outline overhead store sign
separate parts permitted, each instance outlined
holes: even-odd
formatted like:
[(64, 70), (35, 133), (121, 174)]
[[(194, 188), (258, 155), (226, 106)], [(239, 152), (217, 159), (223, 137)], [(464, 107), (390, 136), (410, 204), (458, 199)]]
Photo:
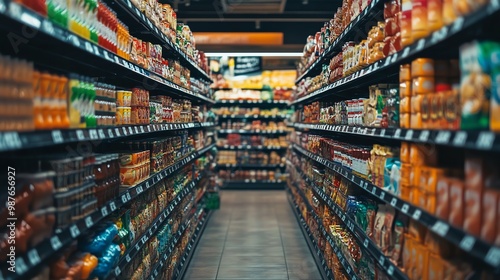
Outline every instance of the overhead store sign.
[(199, 45), (283, 45), (283, 33), (277, 32), (194, 32), (193, 34), (196, 39), (196, 44)]
[(234, 68), (234, 76), (246, 76), (254, 74), (260, 74), (262, 71), (262, 58), (260, 57), (235, 57), (234, 60), (235, 63)]

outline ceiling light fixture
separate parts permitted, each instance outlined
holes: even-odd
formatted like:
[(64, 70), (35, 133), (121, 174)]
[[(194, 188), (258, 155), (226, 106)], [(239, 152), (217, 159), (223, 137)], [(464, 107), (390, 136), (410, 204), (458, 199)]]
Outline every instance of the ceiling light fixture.
[(308, 3), (308, 0), (302, 0), (302, 4), (305, 5), (309, 4)]
[(260, 21), (258, 20), (256, 21), (255, 22), (255, 27), (257, 30), (261, 28)]
[(252, 52), (230, 53), (217, 53), (213, 52), (215, 53), (206, 53), (205, 55), (208, 57), (220, 57), (224, 56), (233, 57), (251, 56), (270, 57), (299, 57), (303, 55), (301, 52)]

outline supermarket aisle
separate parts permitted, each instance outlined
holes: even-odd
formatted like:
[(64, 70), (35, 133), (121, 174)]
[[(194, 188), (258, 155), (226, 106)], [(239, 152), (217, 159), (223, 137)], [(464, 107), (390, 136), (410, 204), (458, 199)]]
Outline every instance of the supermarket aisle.
[(302, 233), (287, 200), (285, 191), (222, 191), (221, 196), (221, 209), (213, 214), (197, 247), (184, 279), (229, 279), (233, 280), (242, 279), (264, 279), (317, 280), (321, 277)]

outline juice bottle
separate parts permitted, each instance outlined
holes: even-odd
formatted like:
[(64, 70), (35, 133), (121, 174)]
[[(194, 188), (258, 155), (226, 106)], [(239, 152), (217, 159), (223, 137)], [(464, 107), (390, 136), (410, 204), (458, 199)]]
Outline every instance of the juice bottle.
[(52, 116), (50, 112), (51, 106), (50, 102), (51, 94), (51, 78), (50, 74), (46, 73), (42, 73), (41, 76), (41, 94), (42, 98), (41, 102), (42, 106), (42, 113), (44, 122), (43, 123), (42, 128), (47, 129), (54, 127), (54, 122)]

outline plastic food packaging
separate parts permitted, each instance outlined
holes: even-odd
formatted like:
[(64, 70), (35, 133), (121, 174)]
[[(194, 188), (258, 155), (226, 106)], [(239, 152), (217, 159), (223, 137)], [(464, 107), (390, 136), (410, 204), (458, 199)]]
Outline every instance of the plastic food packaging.
[(108, 248), (111, 243), (118, 233), (118, 229), (116, 225), (112, 223), (112, 225), (108, 227), (103, 231), (95, 236), (89, 243), (89, 244), (85, 246), (85, 251), (86, 251), (94, 255), (99, 256), (106, 254), (106, 248)]

